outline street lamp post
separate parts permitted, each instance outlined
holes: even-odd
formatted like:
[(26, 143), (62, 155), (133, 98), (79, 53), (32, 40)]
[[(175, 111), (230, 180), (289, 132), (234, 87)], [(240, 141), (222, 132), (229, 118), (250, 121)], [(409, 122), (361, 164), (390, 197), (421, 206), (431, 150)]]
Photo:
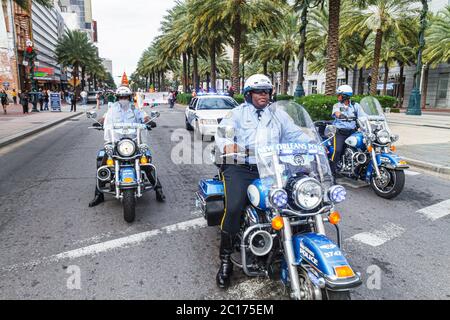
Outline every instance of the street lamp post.
[(415, 76), (415, 80), (413, 88), (410, 97), (408, 107), (406, 114), (409, 115), (421, 115), (421, 90), (420, 86), (421, 82), (422, 62), (422, 55), (423, 49), (425, 45), (425, 37), (424, 37), (427, 21), (426, 23), (426, 18), (428, 11), (428, 7), (427, 0), (421, 0), (422, 4), (421, 19), (421, 27), (419, 35), (419, 44), (418, 57)]
[(31, 90), (30, 94), (32, 98), (32, 103), (33, 107), (31, 111), (34, 112), (39, 112), (37, 108), (38, 98), (38, 94), (34, 77), (35, 69), (35, 59), (37, 55), (33, 47), (33, 42), (29, 40), (26, 43), (27, 48), (26, 49), (24, 55), (25, 60), (28, 62), (30, 70), (29, 78), (31, 83)]

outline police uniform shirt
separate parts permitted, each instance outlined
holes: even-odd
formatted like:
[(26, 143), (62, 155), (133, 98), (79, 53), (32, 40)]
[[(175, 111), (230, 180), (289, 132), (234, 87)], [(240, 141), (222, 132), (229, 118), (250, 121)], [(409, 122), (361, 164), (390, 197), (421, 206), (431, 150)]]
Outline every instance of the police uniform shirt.
[[(305, 139), (309, 140), (299, 127), (297, 126), (289, 115), (285, 111), (268, 106), (263, 109), (259, 112), (252, 104), (244, 103), (229, 112), (229, 113), (221, 122), (215, 136), (216, 145), (222, 153), (226, 145), (235, 144), (243, 148), (254, 150), (255, 146), (257, 130), (262, 128), (270, 130), (269, 140), (264, 142), (268, 145), (297, 141), (301, 139)], [(234, 137), (224, 137), (220, 132), (221, 127), (224, 132), (226, 127), (230, 127), (234, 128)], [(256, 160), (254, 156), (249, 156), (248, 164), (256, 164)], [(258, 119), (258, 113), (260, 113), (260, 119)]]
[(360, 109), (360, 107), (358, 103), (353, 103), (351, 102), (348, 106), (348, 107), (344, 104), (340, 102), (339, 102), (333, 106), (333, 109), (332, 114), (335, 119), (333, 123), (337, 128), (342, 129), (349, 129), (354, 130), (356, 127), (356, 122), (354, 121), (348, 122), (350, 121), (343, 121), (340, 119), (336, 118), (335, 113), (339, 112), (348, 117), (357, 117)]

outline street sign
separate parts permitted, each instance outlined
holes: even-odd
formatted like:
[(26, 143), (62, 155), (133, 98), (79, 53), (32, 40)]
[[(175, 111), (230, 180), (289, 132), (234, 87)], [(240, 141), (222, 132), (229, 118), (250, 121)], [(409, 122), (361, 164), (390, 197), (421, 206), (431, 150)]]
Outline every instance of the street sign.
[(61, 105), (62, 105), (61, 101), (61, 97), (59, 93), (50, 93), (50, 99), (51, 111), (54, 112), (61, 112)]

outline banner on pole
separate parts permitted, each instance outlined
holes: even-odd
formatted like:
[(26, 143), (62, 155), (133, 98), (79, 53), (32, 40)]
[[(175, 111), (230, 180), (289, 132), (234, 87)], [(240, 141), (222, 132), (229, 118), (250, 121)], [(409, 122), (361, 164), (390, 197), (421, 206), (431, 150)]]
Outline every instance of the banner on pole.
[(144, 96), (144, 106), (154, 106), (160, 104), (168, 104), (169, 92), (157, 92), (153, 93), (145, 93)]
[(50, 101), (51, 111), (54, 112), (61, 112), (61, 105), (62, 105), (61, 101), (61, 97), (59, 93), (50, 93)]

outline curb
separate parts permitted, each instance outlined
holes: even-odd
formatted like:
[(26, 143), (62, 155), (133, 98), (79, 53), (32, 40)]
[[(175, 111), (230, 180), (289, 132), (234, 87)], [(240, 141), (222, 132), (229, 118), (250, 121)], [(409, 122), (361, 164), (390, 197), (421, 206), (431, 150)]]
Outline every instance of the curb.
[(408, 162), (408, 164), (427, 170), (446, 175), (450, 175), (450, 167), (443, 166), (435, 164), (425, 162), (417, 160), (404, 157), (401, 158)]
[(64, 118), (55, 121), (29, 130), (24, 132), (21, 132), (12, 136), (5, 138), (1, 139), (0, 142), (0, 148), (2, 148), (13, 143), (40, 132), (73, 118), (83, 114), (83, 112), (79, 112)]

